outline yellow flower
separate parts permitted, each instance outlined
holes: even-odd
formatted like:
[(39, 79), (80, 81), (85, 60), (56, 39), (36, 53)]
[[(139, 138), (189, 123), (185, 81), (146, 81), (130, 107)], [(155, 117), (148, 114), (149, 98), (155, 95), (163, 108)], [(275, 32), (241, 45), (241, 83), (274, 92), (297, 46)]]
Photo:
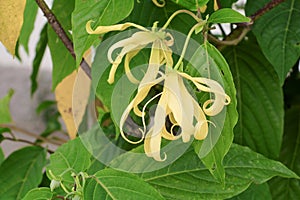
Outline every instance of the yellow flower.
[[(164, 153), (163, 159), (161, 156), (161, 142), (162, 138), (169, 140), (176, 140), (180, 138), (186, 143), (193, 137), (198, 140), (202, 140), (206, 138), (208, 133), (208, 121), (206, 116), (214, 116), (220, 113), (226, 105), (230, 104), (230, 98), (225, 92), (222, 86), (216, 81), (208, 78), (200, 77), (193, 77), (183, 72), (179, 72), (178, 69), (182, 64), (189, 40), (193, 32), (197, 33), (202, 30), (208, 20), (201, 20), (195, 15), (189, 11), (183, 10), (178, 10), (172, 15), (161, 29), (157, 30), (157, 23), (154, 23), (151, 31), (141, 26), (131, 23), (127, 23), (109, 26), (99, 26), (94, 31), (91, 27), (91, 20), (86, 25), (86, 29), (89, 34), (102, 34), (111, 31), (121, 31), (133, 26), (141, 31), (135, 33), (130, 37), (122, 40), (114, 44), (109, 48), (107, 56), (112, 65), (108, 80), (109, 83), (113, 83), (115, 74), (118, 67), (125, 56), (124, 65), (126, 74), (129, 80), (134, 83), (139, 83), (137, 93), (126, 108), (121, 117), (120, 122), (120, 128), (121, 136), (128, 142), (135, 144), (144, 141), (144, 150), (146, 155), (153, 158), (158, 161), (164, 161), (167, 155)], [(193, 17), (197, 22), (191, 29), (188, 34), (183, 47), (182, 53), (175, 66), (173, 64), (172, 52), (170, 48), (173, 44), (174, 40), (171, 34), (164, 31), (171, 21), (178, 13), (186, 13)], [(145, 48), (148, 44), (152, 44), (147, 70), (141, 81), (137, 80), (131, 73), (129, 64), (131, 59), (138, 54), (141, 49)], [(138, 141), (132, 141), (127, 138), (124, 132), (123, 127), (131, 111), (141, 118), (143, 123), (143, 129), (140, 129), (142, 136)], [(201, 92), (206, 92), (211, 94), (210, 98), (204, 102), (202, 108), (189, 92), (184, 84), (184, 80), (190, 81)], [(152, 121), (151, 126), (147, 129), (145, 121), (145, 109), (149, 103), (160, 96)], [(138, 107), (141, 102), (146, 98), (151, 88), (163, 82), (163, 91), (151, 98), (143, 107), (142, 112)], [(111, 58), (113, 53), (117, 48), (122, 48), (115, 59)], [(172, 125), (169, 131), (166, 124), (168, 118)], [(179, 127), (179, 133), (175, 133), (174, 127)], [(164, 72), (160, 71), (162, 66), (164, 66)], [(157, 4), (157, 0), (152, 1)]]
[[(179, 72), (170, 68), (166, 67), (166, 72), (153, 81), (144, 81), (144, 84), (139, 86), (137, 94), (125, 110), (121, 118), (120, 126), (121, 128), (121, 134), (128, 142), (135, 143), (142, 142), (143, 138), (136, 142), (133, 142), (127, 139), (122, 128), (131, 110), (137, 108), (138, 104), (143, 101), (151, 87), (152, 87), (160, 82), (164, 81), (163, 90), (156, 108), (153, 120), (153, 126), (146, 132), (144, 123), (144, 130), (142, 130), (142, 136), (145, 137), (144, 148), (146, 155), (153, 158), (158, 161), (162, 161), (166, 159), (166, 154), (164, 158), (161, 158), (160, 152), (161, 138), (164, 138), (168, 140), (175, 140), (181, 137), (183, 142), (189, 142), (192, 135), (196, 140), (201, 140), (205, 139), (208, 133), (208, 121), (206, 118), (205, 114), (212, 116), (217, 114), (222, 111), (223, 107), (230, 102), (230, 97), (225, 92), (221, 85), (215, 81), (207, 78), (192, 77), (185, 73)], [(204, 92), (209, 92), (213, 94), (214, 98), (206, 101), (203, 106), (203, 110), (189, 92), (184, 84), (184, 79), (191, 80), (198, 89)], [(167, 131), (166, 124), (166, 119), (169, 118), (173, 125), (170, 131)], [(173, 132), (174, 125), (180, 127), (180, 134), (175, 136)], [(144, 112), (142, 112), (143, 123), (144, 121)], [(142, 81), (146, 79), (146, 75)], [(147, 106), (148, 102), (144, 107)]]
[[(131, 82), (136, 83), (140, 83), (131, 73), (129, 65), (130, 61), (134, 56), (138, 54), (141, 49), (145, 48), (148, 44), (152, 43), (152, 50), (156, 49), (160, 52), (156, 52), (156, 57), (157, 55), (160, 64), (166, 63), (167, 66), (172, 66), (171, 51), (169, 47), (173, 45), (173, 39), (171, 35), (163, 30), (157, 30), (157, 22), (155, 23), (151, 31), (139, 25), (132, 23), (127, 23), (109, 26), (99, 26), (94, 30), (92, 30), (91, 25), (92, 21), (89, 21), (86, 25), (86, 29), (89, 34), (101, 34), (106, 33), (112, 31), (119, 31), (124, 30), (130, 27), (134, 27), (142, 31), (140, 31), (135, 33), (130, 37), (122, 40), (114, 44), (109, 48), (107, 56), (112, 65), (109, 75), (108, 81), (111, 85), (114, 81), (114, 78), (116, 71), (124, 56), (125, 56), (125, 60), (124, 64), (125, 72)], [(115, 59), (112, 58), (112, 54), (117, 48), (122, 48), (118, 55)]]

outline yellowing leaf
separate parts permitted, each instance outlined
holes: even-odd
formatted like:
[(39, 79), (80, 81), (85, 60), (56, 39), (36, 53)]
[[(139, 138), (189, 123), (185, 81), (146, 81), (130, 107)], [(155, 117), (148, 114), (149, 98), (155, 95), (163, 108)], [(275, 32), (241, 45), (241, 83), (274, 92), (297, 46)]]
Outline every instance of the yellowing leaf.
[(79, 70), (76, 70), (68, 76), (60, 83), (56, 86), (55, 93), (58, 109), (67, 128), (68, 133), (70, 138), (73, 139), (76, 137), (77, 129), (81, 122), (84, 115), (89, 96), (90, 88), (91, 81), (90, 80), (85, 73), (80, 67)]
[(22, 26), (23, 22), (23, 13), (25, 8), (26, 0), (1, 0), (0, 3), (0, 40), (4, 46), (8, 49), (8, 50), (13, 56), (15, 53), (15, 46), (17, 42)]

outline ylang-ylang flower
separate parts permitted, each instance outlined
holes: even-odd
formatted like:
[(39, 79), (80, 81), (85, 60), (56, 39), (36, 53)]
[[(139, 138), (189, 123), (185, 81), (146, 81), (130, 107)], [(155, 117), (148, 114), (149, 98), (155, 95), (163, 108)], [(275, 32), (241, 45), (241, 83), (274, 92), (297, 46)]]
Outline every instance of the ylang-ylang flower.
[[(205, 25), (206, 21), (198, 18), (193, 14), (188, 11), (177, 11), (160, 30), (155, 23), (151, 31), (141, 26), (131, 23), (127, 23), (109, 26), (99, 26), (94, 31), (91, 27), (91, 20), (86, 25), (87, 32), (91, 34), (102, 34), (110, 31), (123, 30), (131, 26), (138, 28), (141, 31), (134, 33), (131, 37), (122, 40), (112, 45), (108, 51), (108, 60), (113, 64), (109, 75), (108, 82), (113, 83), (116, 70), (125, 56), (124, 65), (126, 74), (129, 80), (138, 84), (137, 92), (135, 96), (128, 105), (122, 115), (120, 121), (120, 131), (123, 138), (128, 142), (135, 144), (144, 140), (144, 150), (147, 156), (151, 157), (158, 161), (162, 161), (166, 159), (167, 155), (161, 155), (161, 139), (174, 140), (181, 139), (184, 143), (188, 142), (193, 138), (198, 140), (202, 140), (206, 138), (208, 133), (208, 121), (207, 116), (214, 116), (220, 113), (226, 105), (230, 104), (230, 98), (225, 92), (223, 88), (217, 81), (203, 77), (192, 77), (178, 68), (182, 65), (183, 54), (186, 50), (188, 41), (192, 33), (201, 29)], [(170, 47), (174, 44), (174, 40), (171, 34), (164, 31), (175, 15), (182, 12), (187, 13), (196, 19), (197, 23), (190, 31), (184, 46), (182, 54), (176, 65), (173, 65), (172, 51)], [(145, 48), (147, 44), (152, 44), (147, 69), (141, 81), (137, 80), (131, 73), (130, 65), (130, 61), (141, 49)], [(136, 141), (132, 141), (127, 138), (124, 132), (123, 127), (131, 111), (142, 119), (143, 125), (141, 132), (142, 136), (140, 140)], [(190, 93), (186, 87), (187, 82), (191, 83), (201, 92), (209, 93), (211, 98), (205, 101), (201, 107), (196, 99)], [(150, 127), (146, 125), (146, 107), (154, 98), (159, 98)], [(142, 105), (143, 109), (141, 111), (139, 106), (149, 94), (150, 89), (158, 84), (162, 84), (163, 88), (161, 92), (150, 99), (146, 104)], [(112, 58), (112, 53), (119, 48), (121, 48), (116, 58)], [(171, 123), (171, 128), (166, 128), (167, 120)], [(176, 132), (175, 127), (179, 127)]]

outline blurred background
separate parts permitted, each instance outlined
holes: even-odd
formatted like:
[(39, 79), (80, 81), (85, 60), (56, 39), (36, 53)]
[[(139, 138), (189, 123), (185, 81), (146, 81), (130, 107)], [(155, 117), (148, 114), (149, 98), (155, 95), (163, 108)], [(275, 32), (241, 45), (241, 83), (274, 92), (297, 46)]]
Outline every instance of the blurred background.
[[(15, 125), (33, 134), (39, 134), (45, 130), (46, 124), (42, 113), (37, 115), (36, 108), (40, 103), (46, 100), (54, 100), (54, 96), (51, 90), (51, 72), (52, 64), (49, 49), (47, 49), (42, 62), (38, 76), (38, 89), (32, 97), (30, 91), (31, 86), (30, 77), (32, 69), (32, 64), (35, 54), (35, 48), (38, 41), (40, 32), (47, 20), (39, 9), (36, 19), (34, 31), (32, 33), (29, 43), (29, 53), (28, 55), (21, 45), (19, 51), (21, 60), (19, 60), (8, 53), (4, 46), (0, 43), (0, 98), (6, 95), (10, 88), (14, 90), (14, 94), (12, 98), (10, 107), (13, 120)], [(8, 141), (6, 140), (1, 143), (1, 146), (6, 156), (16, 149), (26, 145), (25, 143)], [(28, 134), (14, 132), (17, 138), (32, 141), (36, 139), (27, 135)], [(47, 1), (48, 5), (51, 5), (52, 1)]]

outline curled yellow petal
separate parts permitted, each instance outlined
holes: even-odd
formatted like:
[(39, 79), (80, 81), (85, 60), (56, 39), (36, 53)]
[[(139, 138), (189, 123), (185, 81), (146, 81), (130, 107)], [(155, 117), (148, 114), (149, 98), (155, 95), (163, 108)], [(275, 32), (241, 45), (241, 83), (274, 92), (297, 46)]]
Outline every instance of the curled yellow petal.
[[(107, 57), (109, 61), (113, 64), (109, 75), (108, 81), (111, 85), (114, 81), (114, 77), (117, 69), (122, 60), (125, 55), (133, 51), (132, 55), (135, 54), (135, 55), (143, 48), (148, 44), (151, 43), (157, 39), (157, 38), (153, 33), (149, 32), (138, 32), (134, 34), (129, 38), (124, 39), (112, 45), (108, 50)], [(113, 60), (112, 55), (112, 54), (117, 48), (122, 48), (121, 52), (120, 52), (115, 60)]]
[[(150, 82), (149, 82), (146, 84), (141, 85), (139, 86), (137, 94), (127, 107), (123, 113), (120, 120), (120, 132), (122, 137), (128, 142), (134, 144), (136, 144), (142, 141), (143, 139), (143, 137), (139, 140), (135, 142), (128, 139), (125, 135), (124, 130), (123, 132), (123, 127), (127, 118), (128, 118), (130, 112), (133, 108), (137, 107), (139, 103), (143, 101), (147, 95), (153, 85), (155, 85), (163, 80), (162, 78), (159, 78), (154, 81)], [(142, 115), (139, 116), (143, 116), (143, 113), (138, 113)], [(143, 134), (144, 134), (143, 130), (142, 133)]]
[(187, 79), (192, 81), (195, 86), (201, 91), (212, 93), (214, 95), (214, 99), (210, 99), (205, 102), (203, 106), (203, 111), (204, 111), (206, 115), (212, 116), (216, 115), (221, 112), (224, 106), (229, 104), (230, 102), (230, 98), (225, 92), (222, 86), (216, 81), (207, 78), (199, 77), (192, 77), (185, 73), (180, 73), (180, 75)]
[(157, 161), (165, 161), (167, 158), (166, 154), (164, 152), (164, 158), (161, 158), (160, 151), (161, 139), (161, 135), (159, 134), (154, 134), (152, 130), (150, 130), (147, 134), (145, 138), (144, 145), (144, 149), (145, 153), (148, 157), (152, 157)]
[(161, 3), (158, 2), (158, 0), (152, 0), (153, 3), (158, 7), (164, 7), (166, 3), (165, 0), (161, 0)]
[(163, 93), (159, 101), (155, 111), (153, 126), (151, 130), (147, 133), (144, 144), (144, 149), (147, 156), (152, 157), (156, 160), (159, 161), (164, 161), (166, 158), (166, 153), (164, 158), (162, 160), (160, 153), (160, 149), (162, 133), (165, 127), (165, 121), (167, 113), (166, 112), (168, 100), (168, 98), (165, 93)]
[(194, 135), (195, 139), (200, 140), (202, 140), (206, 138), (208, 133), (208, 123), (206, 117), (198, 103), (194, 100), (193, 102), (194, 108), (194, 115), (196, 119), (197, 123), (196, 124), (195, 131)]
[(86, 29), (87, 33), (92, 34), (102, 34), (113, 31), (122, 31), (130, 27), (134, 27), (139, 29), (141, 30), (148, 31), (147, 29), (139, 25), (133, 23), (127, 22), (128, 23), (114, 25), (108, 26), (98, 26), (94, 31), (91, 26), (91, 25), (93, 22), (93, 20), (89, 20), (86, 24)]
[(171, 128), (171, 133), (167, 131), (165, 127), (164, 128), (162, 131), (162, 137), (168, 140), (176, 140), (180, 138), (182, 136), (180, 135), (175, 135), (173, 134), (173, 130), (172, 130), (174, 126), (175, 126), (177, 125), (173, 125)]
[(130, 60), (139, 52), (139, 50), (135, 50), (135, 51), (130, 52), (127, 54), (126, 54), (124, 63), (124, 67), (126, 75), (131, 82), (135, 84), (137, 84), (141, 81), (138, 80), (132, 75), (129, 64), (130, 64)]

